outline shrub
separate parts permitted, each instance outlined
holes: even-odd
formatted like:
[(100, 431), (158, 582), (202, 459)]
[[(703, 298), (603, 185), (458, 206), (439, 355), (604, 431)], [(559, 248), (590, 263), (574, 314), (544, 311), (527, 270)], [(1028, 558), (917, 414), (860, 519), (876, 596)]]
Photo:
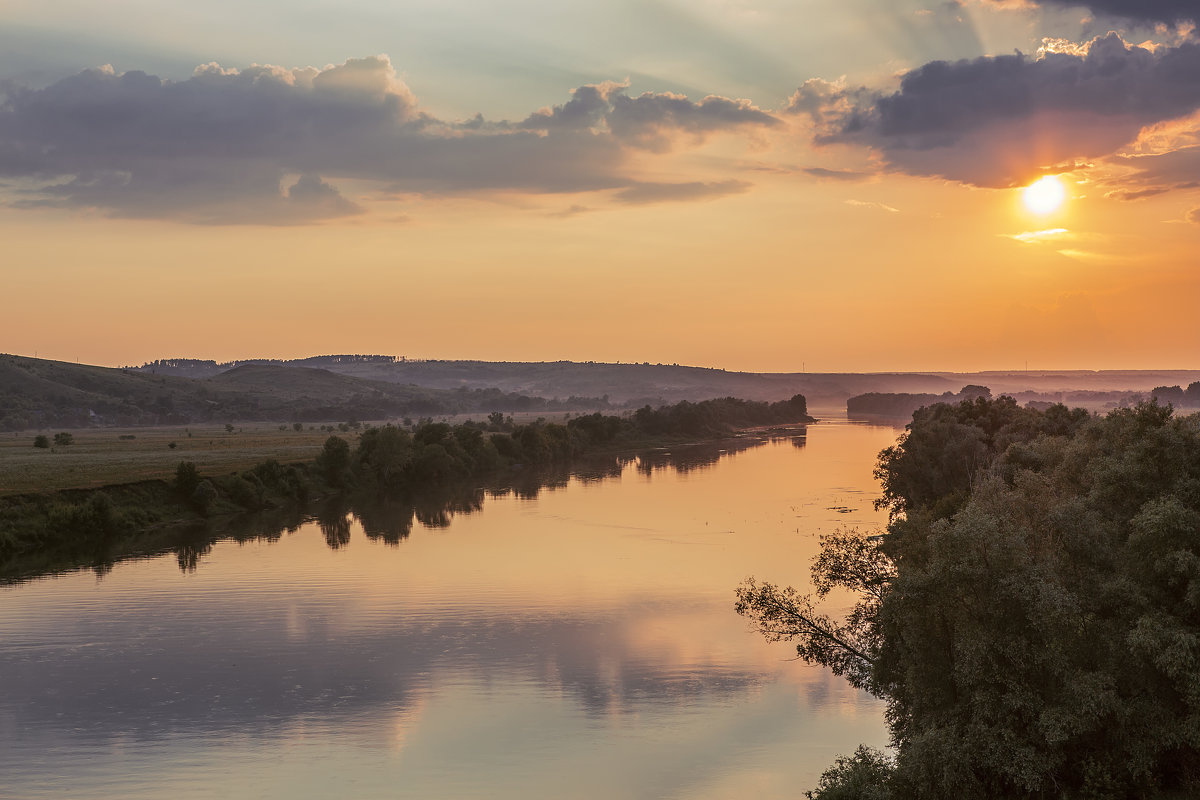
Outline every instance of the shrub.
[(218, 495), (217, 490), (209, 480), (205, 479), (200, 481), (196, 486), (190, 497), (191, 502), (201, 514), (206, 514), (212, 503), (217, 499)]
[(194, 492), (201, 481), (201, 477), (195, 462), (183, 461), (177, 466), (175, 478), (175, 487), (180, 494), (186, 497), (191, 497)]

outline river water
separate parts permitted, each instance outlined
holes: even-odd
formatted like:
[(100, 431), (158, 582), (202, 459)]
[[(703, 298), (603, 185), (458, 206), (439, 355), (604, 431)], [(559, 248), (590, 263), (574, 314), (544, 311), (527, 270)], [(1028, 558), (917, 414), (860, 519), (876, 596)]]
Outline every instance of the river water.
[(871, 474), (877, 453), (897, 436), (895, 428), (849, 423), (843, 415), (808, 426), (805, 437), (782, 437), (748, 449), (677, 448), (539, 489), (478, 494), (476, 501), (380, 524), (365, 515), (329, 513), (271, 537), (217, 541), (194, 552), (125, 560), (103, 570), (77, 570), (0, 587), (0, 798), (777, 798), (799, 796), (839, 754), (887, 743), (881, 703), (823, 670), (794, 660), (790, 645), (764, 642), (733, 610), (734, 588), (748, 576), (805, 587), (818, 535), (841, 527), (880, 528), (886, 520), (871, 505), (879, 490)]

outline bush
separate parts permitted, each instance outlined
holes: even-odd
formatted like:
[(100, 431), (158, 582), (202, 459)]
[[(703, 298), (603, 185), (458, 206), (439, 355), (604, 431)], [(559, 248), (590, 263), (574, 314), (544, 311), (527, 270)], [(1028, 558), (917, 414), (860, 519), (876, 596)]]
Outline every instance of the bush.
[(34, 440), (33, 446), (36, 448), (46, 449), (50, 447), (50, 442), (47, 436), (43, 435), (37, 435)]
[(252, 510), (260, 508), (263, 504), (262, 491), (262, 484), (253, 473), (246, 473), (242, 475), (235, 475), (223, 481), (223, 486), (230, 500), (241, 507)]
[(816, 790), (806, 792), (805, 796), (810, 800), (889, 800), (892, 796), (889, 783), (894, 771), (894, 763), (883, 752), (860, 745), (852, 757), (838, 756), (834, 765), (822, 773)]
[(185, 497), (190, 497), (198, 485), (202, 481), (195, 462), (183, 461), (177, 466), (175, 478), (175, 487), (178, 492)]
[(54, 435), (54, 444), (57, 446), (67, 446), (73, 444), (73, 435), (67, 432), (62, 432)]
[(196, 486), (190, 497), (190, 500), (194, 507), (202, 514), (206, 514), (210, 506), (218, 497), (217, 490), (209, 480), (205, 479), (200, 481)]
[(130, 527), (128, 521), (122, 513), (118, 511), (110, 497), (103, 492), (98, 491), (91, 495), (83, 503), (59, 505), (52, 508), (49, 515), (50, 525), (62, 532), (67, 532), (74, 536), (85, 539), (104, 537), (125, 531)]
[(316, 459), (317, 468), (328, 483), (335, 487), (340, 487), (345, 484), (351, 461), (351, 448), (345, 440), (336, 436), (329, 436), (326, 441), (322, 451)]

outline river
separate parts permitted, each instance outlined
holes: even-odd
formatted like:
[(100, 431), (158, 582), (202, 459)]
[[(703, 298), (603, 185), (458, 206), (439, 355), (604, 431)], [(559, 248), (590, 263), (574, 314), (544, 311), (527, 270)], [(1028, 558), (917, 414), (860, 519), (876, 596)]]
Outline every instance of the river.
[(275, 536), (219, 540), (190, 553), (167, 553), (0, 586), (0, 795), (6, 798), (747, 798), (796, 798), (839, 754), (887, 743), (881, 703), (823, 670), (797, 661), (787, 643), (766, 643), (733, 610), (734, 590), (747, 576), (805, 587), (820, 533), (843, 527), (881, 528), (886, 517), (875, 509), (874, 458), (899, 432), (893, 427), (852, 423), (822, 412), (805, 436), (780, 438), (746, 449), (678, 448), (532, 490), (478, 493), (476, 501), (382, 523), (353, 513), (303, 522)]

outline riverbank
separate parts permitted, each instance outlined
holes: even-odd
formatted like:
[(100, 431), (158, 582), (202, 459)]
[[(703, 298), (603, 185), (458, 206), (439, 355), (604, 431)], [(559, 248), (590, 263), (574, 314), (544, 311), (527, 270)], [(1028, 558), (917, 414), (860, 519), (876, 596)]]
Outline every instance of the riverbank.
[[(285, 464), (314, 461), (330, 434), (354, 439), (363, 428), (384, 425), (384, 421), (356, 423), (332, 422), (303, 423), (298, 431), (294, 423), (240, 422), (230, 424), (176, 425), (166, 426), (68, 429), (72, 442), (65, 447), (52, 444), (58, 429), (0, 434), (0, 496), (77, 489), (92, 489), (155, 480), (171, 480), (180, 461), (191, 461), (207, 475), (244, 471), (270, 458)], [(538, 420), (539, 414), (514, 415), (514, 423), (529, 424)], [(545, 416), (546, 421), (564, 425), (571, 415)], [(39, 434), (47, 437), (49, 446), (41, 449), (32, 445)], [(441, 418), (441, 422), (459, 423), (484, 417)]]
[[(6, 573), (5, 564), (41, 553), (66, 554), (74, 557), (157, 528), (196, 524), (218, 517), (300, 506), (322, 498), (384, 496), (566, 464), (583, 457), (725, 438), (741, 427), (812, 421), (802, 397), (779, 403), (767, 404), (728, 399), (640, 409), (629, 417), (590, 415), (575, 417), (562, 424), (539, 421), (523, 425), (498, 415), (487, 422), (466, 422), (456, 425), (426, 421), (409, 429), (393, 426), (369, 427), (356, 434), (325, 432), (325, 441), (311, 459), (285, 463), (273, 458), (220, 474), (186, 458), (178, 460), (172, 477), (0, 496), (0, 572)], [(97, 468), (93, 480), (106, 473)]]

